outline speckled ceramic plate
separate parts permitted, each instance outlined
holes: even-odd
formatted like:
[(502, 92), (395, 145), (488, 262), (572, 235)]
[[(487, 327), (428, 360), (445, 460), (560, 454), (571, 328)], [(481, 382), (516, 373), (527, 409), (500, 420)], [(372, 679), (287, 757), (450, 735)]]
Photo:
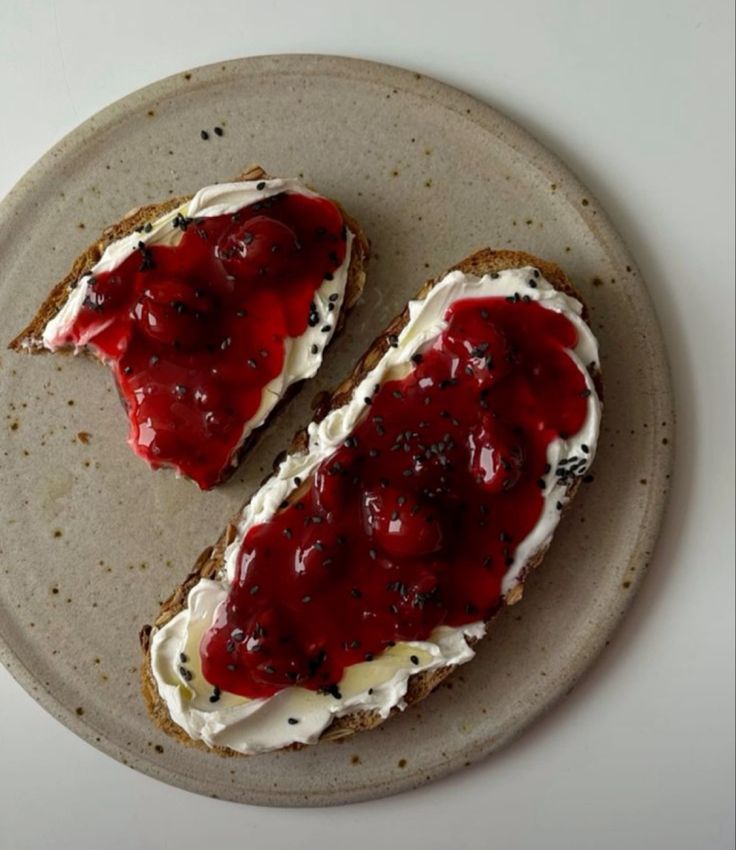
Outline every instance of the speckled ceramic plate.
[[(108, 370), (82, 358), (26, 357), (6, 351), (0, 355), (0, 402), (3, 413), (0, 508), (0, 627), (2, 660), (35, 699), (75, 732), (116, 758), (162, 780), (203, 794), (258, 804), (291, 805), (331, 804), (380, 796), (418, 785), (482, 757), (507, 742), (569, 690), (604, 645), (646, 570), (665, 501), (671, 461), (672, 399), (663, 344), (644, 283), (598, 204), (567, 169), (521, 129), (485, 104), (425, 77), (390, 67), (333, 57), (283, 56), (246, 59), (175, 75), (127, 97), (89, 120), (55, 147), (26, 175), (0, 206), (0, 338), (9, 341), (29, 319), (48, 289), (95, 234), (132, 207), (228, 178), (255, 160), (275, 174), (299, 174), (326, 194), (339, 198), (361, 221), (375, 249), (364, 298), (316, 381), (289, 407), (231, 482), (208, 494), (166, 473), (153, 474), (125, 445), (126, 426)], [(175, 743), (151, 725), (138, 690), (138, 631), (254, 487), (297, 426), (309, 419), (309, 400), (319, 389), (332, 386), (425, 278), (483, 245), (526, 250), (562, 264), (591, 305), (592, 323), (601, 341), (606, 389), (604, 428), (593, 483), (585, 486), (521, 604), (498, 618), (476, 658), (427, 701), (377, 730), (342, 743), (251, 758), (224, 759)], [(225, 128), (223, 137), (199, 135), (217, 125)]]

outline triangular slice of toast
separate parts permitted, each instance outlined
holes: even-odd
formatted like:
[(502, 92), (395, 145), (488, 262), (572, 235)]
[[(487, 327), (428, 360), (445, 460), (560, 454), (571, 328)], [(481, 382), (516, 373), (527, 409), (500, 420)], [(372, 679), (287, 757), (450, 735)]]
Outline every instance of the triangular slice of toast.
[[(125, 244), (140, 237), (139, 248), (145, 261), (147, 251), (145, 240), (153, 225), (163, 219), (169, 231), (186, 230), (189, 219), (184, 215), (171, 219), (175, 210), (185, 210), (194, 196), (183, 196), (134, 209), (118, 222), (105, 229), (101, 236), (77, 257), (67, 275), (54, 286), (27, 327), (9, 345), (10, 349), (35, 354), (51, 350), (68, 351), (76, 349), (104, 360), (104, 353), (93, 345), (79, 345), (49, 342), (48, 330), (70, 306), (75, 296), (79, 302), (77, 287), (96, 282), (93, 272), (107, 250)], [(330, 334), (319, 340), (320, 346), (311, 345), (312, 353), (318, 352), (306, 365), (307, 374), (287, 374), (285, 358), (276, 393), (264, 387), (262, 397), (269, 402), (265, 415), (242, 420), (243, 431), (237, 431), (239, 438), (217, 474), (197, 482), (204, 487), (209, 487), (225, 479), (236, 467), (257, 439), (262, 429), (298, 390), (304, 380), (314, 374), (320, 363), (324, 349), (343, 329), (346, 319), (362, 292), (365, 281), (365, 266), (368, 255), (368, 242), (359, 224), (344, 211), (337, 202), (332, 201), (342, 217), (349, 244), (349, 261), (343, 262), (344, 288), (340, 295), (332, 295), (330, 304), (322, 305), (319, 297), (322, 287), (316, 292), (310, 310), (315, 311), (315, 303), (332, 310)], [(243, 183), (269, 191), (270, 179), (260, 166), (254, 165), (244, 170), (232, 183)], [(178, 466), (164, 455), (159, 464), (153, 456), (144, 456), (152, 466)], [(246, 376), (250, 368), (259, 365), (243, 358), (242, 369)], [(208, 443), (200, 440), (197, 449), (206, 459)], [(239, 420), (235, 414), (230, 421), (231, 432), (236, 433)], [(306, 359), (295, 354), (291, 360), (303, 363)], [(230, 383), (216, 388), (221, 396)], [(129, 442), (134, 445), (132, 420)], [(310, 315), (309, 331), (317, 312)], [(146, 386), (136, 388), (137, 393), (146, 391)], [(181, 302), (171, 302), (182, 309)], [(278, 401), (271, 400), (273, 395), (278, 395)], [(272, 290), (278, 294), (278, 287), (274, 285)], [(271, 200), (267, 200), (262, 206), (267, 207)], [(268, 387), (277, 386), (273, 381)], [(264, 408), (258, 407), (259, 415)]]

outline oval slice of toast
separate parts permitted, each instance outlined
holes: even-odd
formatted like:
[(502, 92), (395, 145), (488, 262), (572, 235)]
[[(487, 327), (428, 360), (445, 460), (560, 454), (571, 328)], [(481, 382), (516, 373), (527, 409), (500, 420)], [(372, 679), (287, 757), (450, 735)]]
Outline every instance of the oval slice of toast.
[(142, 629), (144, 695), (156, 724), (180, 740), (223, 753), (250, 754), (340, 737), (379, 725), (393, 713), (426, 697), (458, 665), (467, 662), (497, 611), (520, 600), (527, 577), (542, 560), (560, 518), (594, 459), (601, 414), (598, 350), (582, 302), (560, 268), (526, 253), (483, 249), (428, 283), (370, 347), (337, 391), (320, 402), (312, 424), (295, 436), (288, 453), (161, 609), (153, 626)]

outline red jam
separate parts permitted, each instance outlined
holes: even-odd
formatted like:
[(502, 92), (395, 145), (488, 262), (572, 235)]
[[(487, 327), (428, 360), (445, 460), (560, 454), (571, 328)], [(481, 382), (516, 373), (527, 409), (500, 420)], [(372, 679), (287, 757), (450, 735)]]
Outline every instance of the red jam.
[[(336, 694), (345, 666), (372, 659), (396, 641), (426, 639), (438, 624), (457, 626), (490, 617), (499, 606), (502, 580), (519, 543), (536, 525), (543, 506), (548, 444), (560, 435), (575, 435), (585, 423), (589, 393), (584, 375), (565, 351), (575, 347), (578, 333), (570, 320), (529, 300), (497, 298), (456, 301), (447, 312), (448, 326), (429, 349), (414, 358), (414, 368), (405, 378), (384, 383), (366, 403), (364, 416), (342, 447), (321, 463), (314, 475), (270, 521), (249, 529), (239, 553), (235, 580), (200, 648), (204, 677), (218, 689), (250, 697), (264, 697), (293, 684)], [(552, 474), (568, 476), (566, 465)]]
[(346, 257), (346, 231), (340, 211), (329, 200), (284, 193), (259, 202), (232, 214), (191, 220), (178, 215), (171, 226), (182, 230), (181, 240), (174, 246), (143, 244), (115, 270), (96, 275), (66, 341), (88, 344), (113, 370), (130, 422), (129, 440), (134, 450), (154, 467), (173, 466), (207, 490), (226, 474), (245, 427), (259, 408), (264, 387), (283, 371), (286, 337), (297, 337), (321, 321), (312, 299), (325, 278), (329, 279)]

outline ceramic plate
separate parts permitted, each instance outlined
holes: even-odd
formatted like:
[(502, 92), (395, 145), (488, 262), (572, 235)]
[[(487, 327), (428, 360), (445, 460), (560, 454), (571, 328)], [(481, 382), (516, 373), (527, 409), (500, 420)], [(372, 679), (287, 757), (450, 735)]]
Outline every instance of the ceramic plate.
[[(132, 94), (96, 115), (58, 144), (26, 175), (0, 206), (0, 339), (8, 341), (26, 324), (51, 285), (99, 230), (135, 206), (227, 179), (255, 161), (277, 176), (297, 174), (358, 216), (373, 243), (373, 257), (363, 300), (318, 377), (270, 428), (253, 455), (227, 485), (207, 494), (165, 472), (154, 474), (125, 445), (126, 426), (108, 370), (84, 358), (0, 356), (0, 401), (3, 413), (0, 509), (0, 642), (3, 662), (34, 698), (72, 730), (110, 755), (159, 779), (207, 795), (270, 806), (332, 804), (389, 794), (441, 776), (502, 746), (570, 689), (608, 639), (646, 570), (664, 506), (671, 462), (672, 398), (663, 344), (647, 291), (633, 261), (593, 197), (562, 164), (516, 125), (482, 102), (417, 74), (363, 61), (317, 56), (275, 56), (239, 60), (176, 75)], [(153, 618), (160, 604), (261, 478), (295, 429), (309, 419), (309, 401), (318, 390), (332, 386), (425, 278), (484, 245), (522, 249), (562, 264), (590, 304), (593, 328), (600, 338), (606, 393), (604, 425), (593, 483), (583, 487), (542, 568), (530, 581), (524, 602), (499, 616), (476, 658), (427, 701), (376, 731), (335, 744), (250, 758), (225, 759), (178, 744), (152, 726), (138, 691), (139, 627)]]

